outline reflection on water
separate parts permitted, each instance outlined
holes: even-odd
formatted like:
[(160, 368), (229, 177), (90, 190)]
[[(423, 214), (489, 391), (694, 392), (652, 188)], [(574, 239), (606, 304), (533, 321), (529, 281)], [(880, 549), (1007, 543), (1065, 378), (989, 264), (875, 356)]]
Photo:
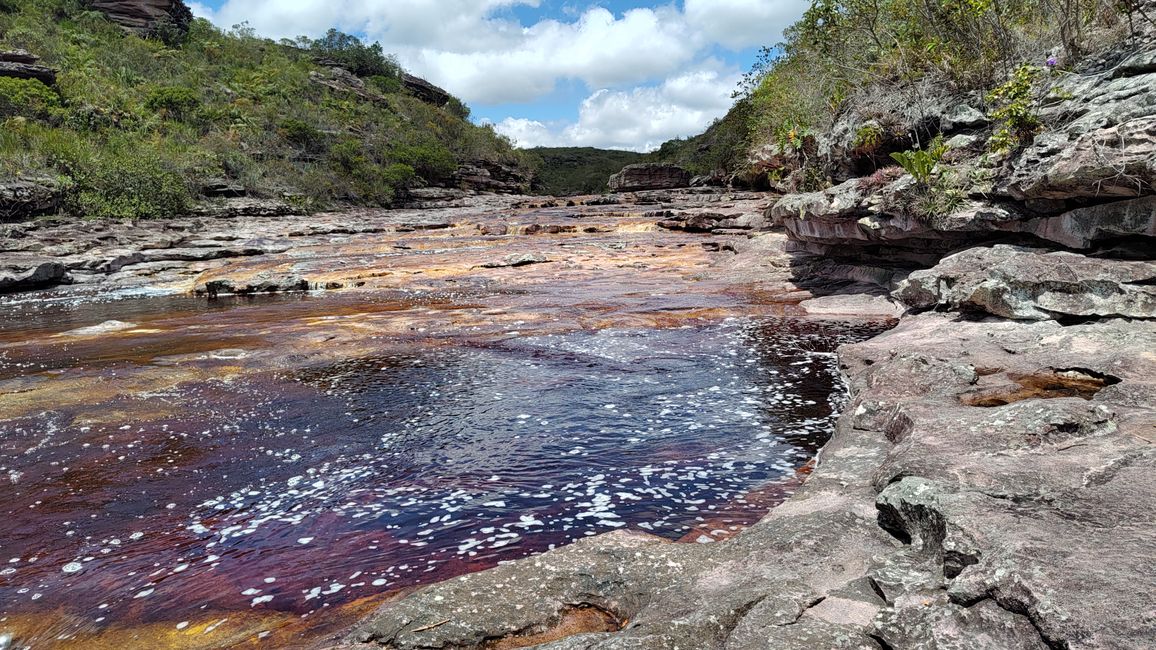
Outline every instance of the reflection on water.
[[(9, 617), (36, 614), (54, 623), (15, 643), (44, 647), (64, 639), (81, 642), (109, 627), (158, 623), (181, 631), (210, 612), (274, 611), (322, 620), (329, 609), (372, 595), (456, 575), (552, 548), (581, 537), (631, 526), (676, 540), (696, 531), (731, 530), (756, 521), (769, 504), (751, 494), (779, 484), (778, 496), (789, 494), (795, 473), (829, 437), (840, 392), (832, 351), (840, 343), (865, 338), (872, 328), (798, 321), (733, 319), (713, 325), (659, 330), (609, 330), (519, 337), (408, 350), (369, 351), (361, 357), (294, 369), (268, 369), (184, 383), (152, 393), (118, 395), (96, 404), (54, 406), (0, 423), (0, 482), (5, 483), (0, 561), (0, 635)], [(69, 378), (100, 382), (122, 365), (65, 370)], [(244, 352), (222, 350), (219, 362), (245, 366)], [(146, 421), (122, 416), (140, 411), (142, 400), (157, 412)]]

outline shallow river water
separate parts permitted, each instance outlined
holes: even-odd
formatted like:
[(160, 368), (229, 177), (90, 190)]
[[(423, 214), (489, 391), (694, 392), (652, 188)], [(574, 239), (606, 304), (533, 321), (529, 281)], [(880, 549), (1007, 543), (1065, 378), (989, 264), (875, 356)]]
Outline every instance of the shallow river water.
[[(830, 435), (842, 390), (832, 350), (878, 331), (876, 327), (756, 316), (706, 320), (665, 328), (550, 329), (403, 341), (387, 336), (368, 337), (337, 355), (302, 353), (326, 344), (305, 334), (268, 338), (294, 318), (337, 319), (342, 303), (309, 297), (208, 302), (184, 297), (72, 305), (8, 303), (0, 327), (0, 480), (5, 494), (0, 509), (0, 635), (11, 634), (13, 647), (219, 647), (265, 640), (270, 647), (304, 644), (337, 630), (399, 590), (492, 566), (588, 536), (627, 527), (690, 543), (707, 543), (732, 535), (794, 491), (801, 470)], [(433, 306), (387, 301), (359, 308), (385, 320)]]

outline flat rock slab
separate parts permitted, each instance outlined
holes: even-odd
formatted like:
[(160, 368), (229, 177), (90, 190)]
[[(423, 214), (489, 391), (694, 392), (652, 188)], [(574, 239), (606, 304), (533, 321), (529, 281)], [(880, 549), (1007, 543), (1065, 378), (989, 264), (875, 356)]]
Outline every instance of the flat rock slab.
[(1025, 320), (1044, 320), (1061, 317), (1101, 317), (1156, 318), (1156, 264), (1146, 261), (1128, 261), (1092, 258), (1077, 254), (1003, 245), (979, 247), (946, 257), (932, 269), (912, 273), (895, 292), (895, 297), (915, 309), (943, 308), (985, 313), (1006, 318)]

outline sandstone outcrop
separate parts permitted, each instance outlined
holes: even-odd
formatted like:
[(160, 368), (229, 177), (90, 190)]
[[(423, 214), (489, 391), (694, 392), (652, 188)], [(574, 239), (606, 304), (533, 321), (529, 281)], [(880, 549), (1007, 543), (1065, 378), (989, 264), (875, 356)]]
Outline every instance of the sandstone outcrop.
[(19, 179), (10, 181), (0, 181), (0, 222), (21, 221), (35, 216), (52, 212), (58, 208), (61, 200), (60, 192), (54, 183), (46, 180), (28, 180)]
[(945, 258), (931, 270), (913, 272), (895, 292), (896, 298), (916, 309), (936, 308), (984, 313), (1011, 319), (1028, 320), (1046, 320), (1061, 317), (1105, 317), (1156, 318), (1156, 264), (1148, 261), (1128, 261), (1090, 258), (1079, 254), (998, 245), (990, 248), (973, 248)]
[(450, 101), (452, 97), (449, 92), (422, 78), (406, 73), (402, 73), (401, 77), (401, 81), (403, 88), (422, 101), (438, 107), (444, 106)]
[(628, 192), (682, 188), (690, 186), (691, 176), (687, 171), (676, 165), (664, 164), (637, 164), (629, 165), (616, 174), (610, 177), (608, 185), (612, 192)]
[(141, 34), (150, 32), (164, 25), (170, 26), (182, 31), (186, 30), (193, 17), (191, 10), (182, 0), (87, 0), (89, 7), (105, 14), (109, 19), (127, 30)]
[(23, 50), (14, 50), (10, 51), (0, 51), (0, 77), (6, 77), (20, 79), (35, 79), (49, 86), (55, 85), (56, 81), (57, 70), (53, 68), (39, 64), (40, 57)]
[(461, 189), (483, 192), (490, 192), (506, 194), (528, 194), (533, 179), (528, 173), (516, 167), (491, 161), (481, 160), (459, 166), (451, 179), (450, 184)]

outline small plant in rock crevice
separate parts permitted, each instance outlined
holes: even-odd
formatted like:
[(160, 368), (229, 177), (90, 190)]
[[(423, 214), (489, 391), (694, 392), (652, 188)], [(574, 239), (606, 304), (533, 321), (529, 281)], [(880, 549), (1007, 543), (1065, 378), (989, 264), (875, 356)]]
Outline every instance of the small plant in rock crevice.
[(948, 150), (941, 135), (935, 137), (926, 148), (918, 148), (904, 152), (893, 152), (891, 156), (904, 170), (912, 176), (919, 185), (927, 187), (938, 168), (940, 162)]
[(1008, 81), (993, 90), (988, 96), (988, 100), (999, 107), (990, 114), (998, 126), (989, 143), (989, 147), (992, 152), (1006, 152), (1028, 144), (1043, 127), (1039, 112), (1040, 98), (1035, 90), (1043, 72), (1038, 66), (1024, 64), (1015, 69)]

